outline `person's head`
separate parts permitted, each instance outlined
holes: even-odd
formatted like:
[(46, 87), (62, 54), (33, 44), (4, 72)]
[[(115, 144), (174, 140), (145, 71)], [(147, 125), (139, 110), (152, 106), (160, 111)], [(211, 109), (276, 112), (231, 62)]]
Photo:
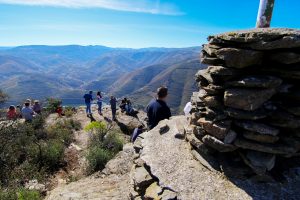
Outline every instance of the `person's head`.
[(14, 105), (10, 105), (9, 108), (10, 112), (11, 111), (15, 110), (15, 106)]
[(30, 103), (29, 102), (25, 102), (25, 107), (29, 107), (30, 105)]
[(123, 104), (127, 102), (123, 99), (121, 102)]
[(92, 94), (93, 92), (94, 91), (89, 91), (89, 94)]
[(97, 96), (101, 96), (101, 92), (99, 90), (97, 93)]
[(111, 95), (111, 99), (114, 99), (116, 97), (112, 96)]
[(31, 104), (31, 99), (28, 99), (24, 102), (27, 103)]
[(34, 103), (36, 105), (40, 104), (39, 103), (39, 100), (35, 100)]
[(157, 91), (157, 98), (160, 100), (165, 100), (168, 95), (168, 88), (163, 86), (162, 86), (158, 88)]
[(124, 101), (127, 102), (129, 100), (126, 98), (124, 98)]

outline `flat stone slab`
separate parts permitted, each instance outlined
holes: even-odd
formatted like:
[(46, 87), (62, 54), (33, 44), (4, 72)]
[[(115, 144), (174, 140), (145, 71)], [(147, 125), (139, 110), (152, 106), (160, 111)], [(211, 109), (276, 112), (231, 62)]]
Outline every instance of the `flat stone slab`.
[(231, 81), (226, 84), (229, 86), (240, 87), (259, 88), (275, 88), (279, 86), (282, 82), (283, 81), (279, 78), (272, 76), (265, 76), (259, 75), (261, 76), (247, 76), (234, 81)]
[(238, 43), (242, 44), (242, 47), (246, 48), (250, 48), (256, 50), (284, 49), (295, 48), (300, 47), (300, 30), (296, 29), (278, 28), (259, 28), (257, 29), (243, 30), (224, 33), (209, 37), (208, 39), (210, 44), (218, 45), (223, 46), (233, 46)]
[(259, 108), (276, 93), (276, 89), (243, 89), (237, 88), (239, 89), (233, 88), (235, 89), (227, 89), (224, 94), (224, 105), (230, 107), (244, 110), (251, 111), (255, 110)]

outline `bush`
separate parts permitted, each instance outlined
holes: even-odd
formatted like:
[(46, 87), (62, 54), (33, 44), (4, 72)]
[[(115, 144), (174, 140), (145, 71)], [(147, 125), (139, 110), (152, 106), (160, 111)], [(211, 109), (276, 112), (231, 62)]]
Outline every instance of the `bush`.
[(60, 99), (54, 98), (48, 98), (46, 101), (46, 110), (52, 113), (55, 113), (58, 107), (59, 106), (63, 103), (62, 102)]
[(0, 200), (40, 200), (42, 199), (40, 193), (38, 191), (32, 190), (27, 190), (22, 188), (19, 188), (15, 189), (10, 189), (3, 191), (0, 188)]
[(114, 157), (123, 147), (123, 141), (114, 132), (110, 133), (110, 130), (104, 122), (91, 122), (90, 124), (85, 127), (85, 130), (91, 133), (92, 133), (89, 143), (87, 158), (89, 165), (89, 172), (94, 172), (103, 169), (108, 161)]
[(8, 95), (1, 90), (0, 91), (0, 104), (1, 104), (5, 103), (8, 99)]
[(64, 112), (65, 116), (68, 117), (72, 117), (75, 113), (73, 108), (71, 107), (65, 107)]
[(104, 149), (97, 146), (93, 146), (95, 147), (91, 147), (88, 152), (87, 159), (89, 164), (89, 168), (90, 172), (92, 172), (104, 169), (105, 166), (107, 162), (111, 159), (112, 159), (113, 155), (109, 150)]
[(123, 148), (123, 141), (119, 138), (121, 137), (118, 137), (116, 133), (111, 133), (109, 134), (105, 137), (105, 138), (103, 142), (103, 145), (105, 149), (108, 149), (115, 154), (122, 150)]
[(17, 199), (20, 200), (40, 200), (42, 199), (39, 192), (38, 191), (30, 190), (20, 189), (17, 193)]
[(57, 140), (50, 140), (49, 142), (44, 144), (41, 149), (42, 151), (41, 159), (43, 164), (43, 166), (47, 167), (50, 171), (57, 169), (59, 165), (60, 164), (62, 163), (64, 155), (64, 146), (61, 141)]

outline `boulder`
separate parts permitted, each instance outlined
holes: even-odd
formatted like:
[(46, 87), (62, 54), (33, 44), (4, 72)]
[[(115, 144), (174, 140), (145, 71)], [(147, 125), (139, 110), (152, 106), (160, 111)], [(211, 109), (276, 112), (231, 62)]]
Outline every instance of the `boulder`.
[(271, 60), (279, 63), (286, 64), (291, 64), (300, 62), (300, 55), (299, 53), (291, 52), (275, 52), (273, 53), (269, 56), (270, 61)]
[(247, 139), (263, 143), (274, 143), (278, 141), (279, 139), (279, 137), (277, 136), (262, 134), (249, 131), (244, 131), (243, 133), (243, 137)]
[(267, 115), (266, 111), (262, 109), (258, 109), (253, 111), (247, 111), (238, 109), (230, 108), (229, 107), (225, 109), (225, 113), (229, 116), (236, 119), (254, 120), (262, 119), (266, 117), (267, 117)]
[(276, 128), (266, 125), (265, 124), (252, 121), (248, 121), (244, 120), (246, 121), (235, 121), (235, 125), (236, 125), (246, 130), (262, 134), (275, 136), (279, 134), (279, 130)]
[(200, 118), (198, 122), (198, 123), (202, 125), (202, 126), (206, 132), (221, 140), (223, 140), (229, 131), (231, 126), (231, 121), (227, 120), (226, 121), (222, 121), (214, 122), (206, 118)]
[(263, 152), (273, 154), (287, 155), (296, 153), (296, 149), (292, 147), (286, 145), (280, 144), (269, 144), (259, 143), (244, 139), (240, 138), (239, 138), (235, 140), (234, 145), (240, 148)]
[(224, 95), (224, 102), (225, 106), (231, 107), (233, 108), (251, 111), (255, 110), (259, 108), (276, 93), (276, 89), (226, 89)]
[(136, 169), (135, 167), (133, 178), (135, 189), (137, 191), (141, 191), (145, 190), (148, 186), (152, 184), (154, 181), (151, 176), (148, 172), (144, 167), (137, 167)]
[(214, 149), (215, 149), (220, 152), (231, 152), (236, 150), (238, 148), (235, 146), (230, 144), (226, 144), (223, 142), (212, 136), (208, 135), (207, 135), (203, 137), (202, 140), (204, 143), (205, 144)]
[(217, 50), (215, 53), (216, 57), (220, 59), (225, 61), (225, 65), (228, 67), (237, 68), (243, 68), (251, 66), (260, 64), (262, 62), (262, 58), (263, 54), (262, 52), (250, 50), (233, 48), (224, 48)]
[(273, 76), (269, 76), (257, 75), (255, 76), (249, 76), (243, 77), (233, 81), (228, 82), (227, 84), (228, 86), (239, 87), (259, 88), (276, 88), (281, 85), (282, 81), (282, 79)]
[(158, 182), (155, 182), (151, 184), (146, 190), (144, 197), (146, 199), (154, 199), (152, 200), (160, 199), (159, 194), (163, 193), (162, 192), (162, 188), (156, 183)]

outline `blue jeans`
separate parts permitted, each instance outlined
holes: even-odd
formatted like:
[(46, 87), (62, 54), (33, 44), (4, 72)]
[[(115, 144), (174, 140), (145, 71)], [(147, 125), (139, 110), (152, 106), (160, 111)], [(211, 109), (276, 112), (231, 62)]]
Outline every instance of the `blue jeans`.
[(92, 113), (91, 110), (91, 103), (86, 103), (86, 112), (87, 114), (91, 114)]
[(98, 112), (101, 113), (102, 113), (102, 102), (97, 102), (98, 108)]

